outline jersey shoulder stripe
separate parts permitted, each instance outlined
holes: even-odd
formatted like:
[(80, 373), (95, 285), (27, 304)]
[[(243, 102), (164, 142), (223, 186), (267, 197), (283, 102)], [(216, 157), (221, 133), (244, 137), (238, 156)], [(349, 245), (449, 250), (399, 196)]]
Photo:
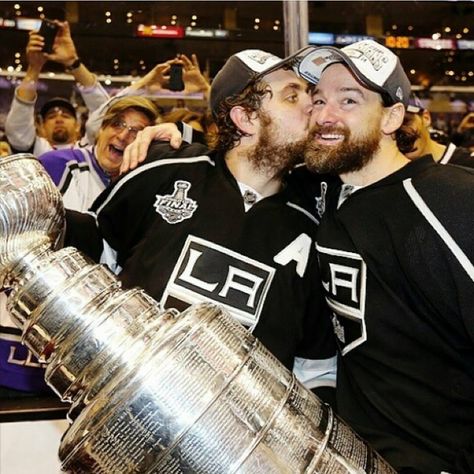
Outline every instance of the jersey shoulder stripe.
[(181, 158), (172, 158), (155, 161), (140, 166), (128, 174), (122, 179), (120, 180), (97, 210), (96, 212), (98, 215), (101, 211), (120, 190), (123, 187), (130, 181), (141, 174), (153, 169), (164, 166), (173, 165), (173, 166), (182, 165), (193, 164), (201, 162), (206, 162), (215, 167), (215, 163), (209, 156), (203, 155), (202, 156)]
[(474, 265), (442, 224), (433, 213), (421, 196), (414, 187), (411, 179), (407, 179), (402, 182), (404, 187), (411, 200), (431, 226), (441, 238), (472, 280), (474, 283)]

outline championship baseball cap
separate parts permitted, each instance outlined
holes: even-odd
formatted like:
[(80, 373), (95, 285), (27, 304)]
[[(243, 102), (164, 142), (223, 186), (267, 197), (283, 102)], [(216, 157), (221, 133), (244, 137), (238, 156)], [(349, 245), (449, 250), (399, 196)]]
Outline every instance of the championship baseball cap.
[(76, 110), (72, 103), (66, 99), (61, 97), (55, 97), (44, 104), (41, 108), (39, 114), (44, 119), (47, 113), (52, 109), (56, 108), (61, 108), (66, 110), (70, 112), (76, 118)]
[(251, 82), (256, 81), (268, 74), (287, 65), (292, 65), (299, 52), (284, 59), (282, 59), (270, 53), (261, 50), (251, 49), (238, 52), (230, 57), (212, 81), (210, 93), (210, 105), (212, 113), (215, 115), (221, 102), (226, 98), (233, 95), (241, 93)]
[(417, 114), (423, 111), (425, 109), (424, 108), (420, 100), (415, 94), (411, 94), (409, 100), (409, 102), (406, 108), (406, 112)]
[(361, 83), (370, 89), (381, 94), (385, 102), (395, 103), (400, 102), (407, 106), (409, 101), (411, 87), (410, 82), (397, 56), (391, 51), (382, 45), (372, 40), (363, 40), (344, 47), (340, 49), (328, 46), (305, 48), (306, 53), (299, 63), (298, 68), (298, 75), (310, 82), (317, 84), (324, 69), (333, 63), (343, 63), (348, 67)]

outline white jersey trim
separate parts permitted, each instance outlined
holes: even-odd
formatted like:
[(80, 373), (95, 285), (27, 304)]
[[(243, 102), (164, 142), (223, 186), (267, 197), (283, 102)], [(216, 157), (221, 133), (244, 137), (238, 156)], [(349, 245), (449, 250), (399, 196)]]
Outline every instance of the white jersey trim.
[(441, 164), (447, 164), (450, 160), (457, 146), (452, 143), (449, 143), (440, 161), (438, 162)]
[(409, 178), (403, 181), (403, 185), (410, 198), (428, 222), (438, 234), (446, 244), (452, 253), (461, 265), (473, 282), (474, 282), (474, 266), (467, 256), (436, 217), (422, 198), (413, 186), (411, 178)]
[(138, 168), (131, 172), (118, 183), (114, 188), (101, 206), (97, 209), (96, 214), (99, 214), (102, 210), (122, 187), (130, 180), (139, 174), (151, 169), (161, 166), (186, 163), (207, 162), (213, 166), (215, 166), (214, 160), (207, 156), (203, 155), (201, 156), (188, 158), (177, 158), (165, 159), (146, 164), (138, 167)]
[(296, 377), (306, 388), (310, 389), (323, 386), (336, 387), (337, 355), (328, 359), (313, 360), (295, 357), (293, 371)]
[(318, 225), (319, 223), (319, 221), (309, 212), (303, 208), (291, 202), (287, 202), (286, 204), (290, 207), (291, 207), (301, 212), (309, 218), (316, 224)]

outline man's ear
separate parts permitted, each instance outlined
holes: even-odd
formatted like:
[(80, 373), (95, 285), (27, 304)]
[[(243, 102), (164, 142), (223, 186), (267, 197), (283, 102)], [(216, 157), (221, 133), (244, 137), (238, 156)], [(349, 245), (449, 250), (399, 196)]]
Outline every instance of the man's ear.
[(255, 133), (257, 129), (257, 124), (256, 115), (254, 112), (251, 116), (242, 106), (234, 106), (230, 112), (230, 116), (237, 128), (246, 134), (251, 135)]
[(383, 133), (390, 135), (400, 128), (403, 123), (404, 118), (405, 114), (405, 106), (401, 103), (397, 103), (389, 107), (384, 108), (384, 114), (382, 120), (382, 124), (381, 128)]
[(430, 112), (427, 110), (423, 110), (422, 115), (421, 115), (424, 127), (427, 128), (431, 127), (431, 125), (432, 121)]

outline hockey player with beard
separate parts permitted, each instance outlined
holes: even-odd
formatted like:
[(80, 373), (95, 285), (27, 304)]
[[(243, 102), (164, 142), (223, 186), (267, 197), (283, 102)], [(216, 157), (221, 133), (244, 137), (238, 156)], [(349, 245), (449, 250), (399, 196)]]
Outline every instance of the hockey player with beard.
[(181, 310), (197, 301), (212, 301), (227, 308), (233, 317), (251, 330), (260, 341), (308, 387), (325, 397), (335, 386), (335, 343), (328, 311), (321, 289), (314, 240), (316, 228), (314, 219), (295, 190), (285, 185), (285, 176), (302, 154), (306, 141), (312, 108), (310, 85), (285, 67), (293, 59), (282, 60), (260, 50), (246, 50), (231, 56), (212, 83), (210, 103), (219, 130), (217, 149), (211, 152), (201, 144), (184, 145), (178, 150), (172, 150), (166, 142), (153, 144), (143, 165), (123, 177), (100, 196), (93, 206), (95, 217), (69, 212), (66, 243), (79, 248), (97, 260), (101, 258), (117, 271), (124, 287), (140, 286), (165, 306)]
[(343, 48), (322, 47), (309, 50), (299, 66), (299, 73), (315, 83), (311, 136), (305, 155), (306, 165), (315, 172), (338, 175), (342, 181), (341, 185), (327, 187), (324, 202), (318, 201), (319, 208), (324, 210), (317, 236), (318, 257), (327, 300), (333, 312), (333, 323), (339, 346), (337, 398), (338, 413), (399, 471), (409, 473), (474, 473), (474, 253), (473, 223), (474, 207), (474, 173), (472, 169), (437, 164), (430, 155), (411, 161), (397, 149), (396, 133), (402, 124), (410, 93), (410, 83), (396, 55), (376, 42), (363, 41)]

